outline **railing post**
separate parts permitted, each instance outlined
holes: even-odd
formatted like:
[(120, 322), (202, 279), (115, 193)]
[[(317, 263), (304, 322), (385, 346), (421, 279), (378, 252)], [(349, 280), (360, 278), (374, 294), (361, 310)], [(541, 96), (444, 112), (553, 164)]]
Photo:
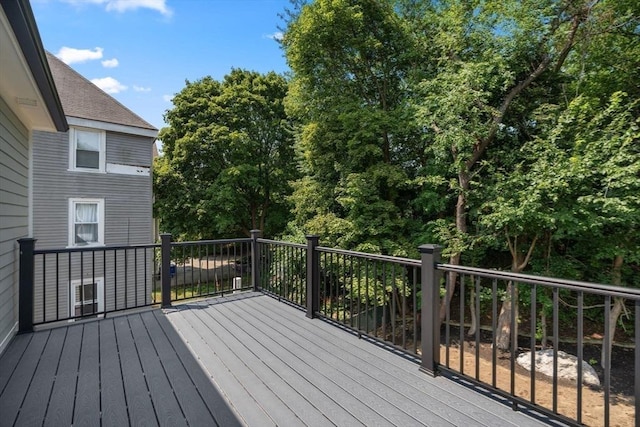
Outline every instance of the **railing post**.
[(319, 245), (319, 237), (316, 235), (307, 235), (307, 256), (306, 301), (307, 310), (306, 317), (313, 319), (318, 311), (319, 309), (319, 255), (315, 248)]
[(34, 252), (36, 239), (30, 238), (18, 239), (19, 249), (19, 318), (18, 333), (24, 333), (33, 332), (33, 316), (34, 294)]
[(171, 307), (171, 275), (170, 271), (171, 263), (171, 234), (167, 233), (160, 234), (161, 240), (161, 289), (162, 307), (164, 308)]
[(252, 285), (254, 291), (258, 291), (260, 286), (260, 247), (258, 243), (257, 239), (261, 237), (261, 230), (255, 229), (250, 231), (251, 235), (251, 263)]
[(439, 315), (440, 295), (440, 285), (441, 273), (436, 267), (440, 261), (441, 251), (441, 246), (430, 244), (426, 244), (419, 247), (421, 255), (421, 293), (421, 329), (422, 361), (420, 370), (432, 376), (437, 375), (437, 370), (440, 360), (440, 319)]

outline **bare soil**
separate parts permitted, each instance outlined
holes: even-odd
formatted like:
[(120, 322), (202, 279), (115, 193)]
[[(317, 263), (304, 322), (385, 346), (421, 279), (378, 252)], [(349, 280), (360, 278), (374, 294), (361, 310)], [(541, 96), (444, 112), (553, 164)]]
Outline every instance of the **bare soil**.
[[(634, 350), (614, 347), (611, 375), (610, 426), (634, 426), (634, 413), (633, 376), (628, 374), (634, 371)], [(597, 388), (584, 385), (582, 389), (582, 423), (591, 426), (605, 425), (605, 394), (601, 387)], [(573, 419), (577, 419), (577, 382), (568, 380), (558, 380), (555, 412)], [(535, 404), (554, 411), (553, 392), (553, 384), (550, 377), (537, 373), (534, 380), (535, 388)], [(497, 352), (496, 360), (496, 387), (507, 392), (511, 392), (511, 369), (510, 354)], [(490, 342), (481, 342), (478, 350), (479, 378), (483, 383), (492, 384), (492, 348)], [(531, 373), (516, 364), (514, 394), (527, 401), (531, 401)], [(476, 379), (476, 350), (474, 342), (465, 341), (462, 373)], [(460, 373), (460, 350), (459, 341), (449, 347), (448, 362), (445, 345), (441, 346), (441, 363)], [(584, 360), (600, 359), (600, 346), (585, 346), (584, 351)], [(560, 346), (562, 350), (575, 354), (575, 348), (569, 344)], [(598, 365), (594, 367), (603, 382), (603, 371)]]

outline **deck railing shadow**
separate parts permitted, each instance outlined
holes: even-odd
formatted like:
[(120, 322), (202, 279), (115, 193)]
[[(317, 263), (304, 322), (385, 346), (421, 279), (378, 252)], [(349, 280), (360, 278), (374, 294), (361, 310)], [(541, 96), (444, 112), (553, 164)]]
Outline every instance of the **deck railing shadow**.
[[(635, 343), (640, 342), (640, 290), (501, 271), (442, 264), (438, 245), (420, 245), (420, 260), (357, 252), (320, 246), (318, 236), (307, 236), (306, 244), (283, 242), (262, 238), (258, 230), (252, 230), (251, 238), (190, 242), (171, 242), (171, 235), (164, 234), (160, 245), (50, 250), (36, 250), (33, 239), (21, 239), (20, 284), (20, 331), (29, 331), (40, 323), (93, 316), (105, 316), (114, 311), (156, 304), (168, 309), (174, 301), (228, 294), (244, 290), (260, 291), (303, 310), (308, 318), (321, 318), (419, 362), (421, 371), (433, 376), (443, 373), (452, 378), (459, 378), (508, 400), (514, 409), (530, 408), (569, 424), (638, 425), (640, 392), (640, 356), (634, 348), (633, 372), (625, 373), (634, 379), (634, 394), (623, 397), (612, 380), (612, 367), (610, 311), (614, 300), (622, 298), (635, 320)], [(580, 381), (569, 382), (560, 378), (558, 370), (561, 353), (560, 329), (568, 314), (574, 319), (576, 376), (582, 378), (588, 364), (583, 351), (585, 347), (584, 330), (587, 309), (590, 321), (602, 324), (603, 369), (598, 373), (602, 384), (594, 389)], [(534, 366), (544, 346), (553, 360), (550, 376), (543, 376)], [(452, 302), (441, 311), (441, 298), (446, 296), (446, 289), (456, 289), (454, 294), (447, 296)], [(518, 359), (527, 361), (534, 367), (528, 372), (517, 365)], [(59, 271), (60, 257), (65, 257), (66, 274)], [(519, 301), (503, 312), (503, 301)], [(82, 269), (80, 283), (70, 272)], [(80, 305), (80, 313), (72, 311), (74, 305)], [(126, 266), (126, 272), (117, 272), (116, 268)], [(56, 272), (47, 271), (54, 264)], [(211, 284), (211, 270), (216, 278)], [(603, 307), (594, 312), (592, 306)]]

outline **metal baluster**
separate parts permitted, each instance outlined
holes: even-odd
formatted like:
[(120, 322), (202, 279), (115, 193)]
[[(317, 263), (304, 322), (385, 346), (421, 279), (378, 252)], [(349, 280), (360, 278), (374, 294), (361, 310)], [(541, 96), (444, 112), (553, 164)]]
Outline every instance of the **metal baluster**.
[(466, 275), (462, 274), (460, 280), (460, 298), (459, 305), (460, 303), (459, 324), (459, 372), (464, 375), (464, 327), (465, 315), (464, 311), (465, 309), (465, 291)]
[(531, 359), (530, 382), (530, 401), (535, 404), (535, 397), (536, 392), (535, 387), (536, 383), (535, 378), (536, 365), (535, 360), (536, 350), (537, 308), (537, 285), (533, 284), (531, 288), (530, 303), (531, 308), (530, 325), (530, 329), (531, 337), (530, 341)]
[(584, 333), (583, 329), (584, 315), (583, 311), (584, 295), (582, 291), (578, 291), (577, 302), (578, 307), (577, 332), (577, 355), (578, 359), (577, 372), (577, 415), (576, 419), (579, 424), (582, 424), (582, 404), (583, 372), (582, 364), (583, 362), (583, 339)]
[(497, 286), (497, 279), (493, 279), (492, 282), (492, 386), (496, 389), (497, 374), (496, 370), (497, 360), (496, 336), (497, 326), (497, 295), (498, 291)]

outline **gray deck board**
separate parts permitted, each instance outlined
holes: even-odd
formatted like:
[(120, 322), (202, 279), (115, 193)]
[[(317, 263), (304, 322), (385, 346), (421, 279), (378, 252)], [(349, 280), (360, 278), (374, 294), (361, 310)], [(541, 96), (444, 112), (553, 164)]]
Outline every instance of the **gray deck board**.
[[(167, 312), (167, 317), (176, 327), (198, 359), (205, 364), (214, 381), (249, 425), (263, 425), (247, 421), (247, 417), (264, 412), (272, 419), (277, 419), (282, 403), (267, 392), (282, 396), (299, 417), (295, 425), (361, 425), (434, 426), (457, 425), (488, 426), (532, 426), (545, 424), (522, 413), (512, 411), (509, 407), (444, 377), (431, 378), (420, 372), (418, 364), (323, 321), (307, 319), (303, 312), (269, 297), (258, 294), (244, 294), (178, 306)], [(317, 410), (323, 418), (310, 419)], [(257, 395), (254, 389), (258, 383), (262, 391)], [(246, 392), (253, 396), (252, 400), (246, 399)], [(302, 408), (297, 405), (304, 401)]]
[[(227, 398), (245, 424), (259, 426), (275, 426), (276, 422), (264, 412), (254, 398), (234, 374), (224, 363), (210, 345), (188, 320), (176, 311), (170, 320), (176, 327), (217, 386)], [(211, 336), (207, 332), (206, 337)]]
[(181, 425), (234, 427), (242, 425), (224, 397), (210, 380), (173, 327), (160, 310), (156, 310), (85, 322), (71, 323), (29, 334), (18, 335), (0, 357), (0, 426), (71, 426)]
[[(265, 300), (258, 300), (249, 308), (257, 310), (260, 315), (268, 318), (270, 322), (290, 329), (305, 340), (305, 345), (326, 356), (334, 365), (339, 367), (340, 373), (346, 376), (351, 375), (357, 382), (367, 384), (380, 392), (384, 392), (387, 399), (396, 399), (401, 407), (419, 419), (432, 419), (436, 417), (456, 425), (464, 425), (486, 423), (485, 425), (495, 425), (495, 416), (485, 411), (476, 411), (472, 414), (467, 414), (469, 402), (462, 401), (463, 405), (457, 405), (458, 397), (439, 386), (440, 381), (424, 382), (424, 374), (417, 371), (414, 365), (393, 354), (373, 354), (369, 352), (376, 348), (348, 333), (343, 340), (333, 340), (335, 327), (324, 322), (322, 326), (305, 322), (295, 322), (295, 312), (274, 307)], [(316, 342), (322, 342), (318, 338), (328, 340), (321, 348)], [(242, 309), (240, 305), (233, 309)], [(439, 403), (434, 406), (434, 400)]]
[[(167, 364), (167, 371), (171, 373), (170, 377), (178, 398), (182, 402), (186, 417), (191, 425), (214, 425), (229, 427), (240, 426), (241, 424), (233, 411), (229, 406), (227, 402), (207, 376), (198, 362), (193, 356), (174, 328), (163, 314), (159, 311), (141, 315), (147, 321), (147, 316), (153, 316), (159, 328), (150, 328), (151, 337), (160, 337), (162, 332), (167, 341), (163, 345), (163, 351), (158, 350), (160, 354), (164, 354), (164, 349), (168, 354), (163, 358)], [(174, 361), (180, 365), (175, 369), (171, 369), (171, 365)], [(187, 376), (183, 375), (183, 371), (178, 368), (182, 366)], [(154, 342), (159, 343), (158, 339), (154, 338)], [(209, 416), (214, 417), (211, 423)], [(147, 322), (152, 322), (151, 318)]]
[(11, 343), (11, 345), (6, 348), (2, 356), (3, 369), (0, 372), (0, 394), (2, 393), (21, 359), (23, 354), (32, 338), (32, 335), (27, 334), (16, 335)]
[[(353, 388), (347, 384), (345, 389), (343, 378), (338, 375), (336, 379), (331, 372), (334, 368), (326, 366), (321, 357), (317, 359), (304, 348), (290, 342), (285, 338), (278, 336), (268, 329), (263, 329), (259, 321), (255, 325), (256, 331), (252, 338), (257, 340), (263, 347), (263, 352), (273, 354), (274, 359), (278, 360), (277, 364), (296, 371), (300, 377), (292, 379), (292, 384), (304, 393), (314, 389), (318, 390), (321, 397), (316, 396), (314, 400), (330, 403), (324, 409), (324, 416), (330, 416), (333, 422), (339, 425), (353, 425), (349, 419), (354, 419), (353, 423), (367, 425), (392, 425), (391, 421), (380, 418), (380, 414), (376, 413), (378, 408), (365, 404), (354, 392)], [(348, 417), (344, 419), (334, 419), (338, 411), (347, 413)], [(219, 310), (224, 314), (227, 309), (224, 305), (220, 305)]]
[(215, 420), (211, 413), (202, 400), (197, 389), (193, 385), (191, 377), (182, 364), (178, 356), (160, 327), (155, 316), (151, 313), (146, 313), (141, 317), (158, 354), (158, 360), (163, 360), (163, 368), (167, 376), (167, 380), (174, 391), (177, 402), (184, 414), (187, 422), (192, 425), (210, 425), (215, 423)]
[[(270, 327), (279, 332), (282, 348), (288, 348), (291, 353), (287, 358), (304, 356), (311, 369), (317, 369), (337, 384), (345, 384), (350, 395), (367, 403), (370, 409), (380, 413), (394, 424), (412, 424), (428, 418), (439, 425), (453, 425), (452, 422), (423, 406), (417, 401), (412, 401), (411, 394), (403, 395), (399, 394), (396, 389), (407, 384), (392, 376), (387, 376), (386, 381), (379, 381), (370, 374), (376, 372), (369, 369), (369, 365), (357, 361), (351, 364), (338, 355), (346, 350), (332, 344), (321, 345), (311, 337), (304, 337), (295, 333), (297, 340), (290, 339), (292, 329), (290, 323), (281, 323), (271, 318)], [(268, 312), (255, 311), (256, 304), (247, 304), (246, 308), (240, 305), (230, 307), (232, 311), (244, 310), (248, 311), (247, 319), (255, 318), (259, 316), (269, 316)], [(259, 330), (265, 327), (264, 323), (260, 324), (254, 321), (252, 326)], [(465, 419), (466, 424), (473, 420)], [(388, 402), (398, 402), (393, 405)], [(262, 329), (265, 334), (267, 330)]]
[[(77, 376), (79, 363), (83, 329), (82, 324), (79, 327), (67, 328), (61, 358), (58, 365), (55, 377), (55, 381), (51, 395), (48, 404), (44, 422), (44, 426), (62, 426), (71, 425), (73, 418), (73, 413), (76, 391)], [(46, 332), (40, 332), (32, 335), (36, 336)]]
[(114, 319), (121, 361), (122, 375), (128, 408), (129, 417), (132, 424), (139, 425), (145, 423), (148, 425), (158, 424), (155, 411), (149, 393), (144, 374), (130, 329), (129, 323), (127, 317), (119, 317)]
[(128, 320), (130, 325), (134, 341), (138, 351), (142, 368), (145, 373), (145, 377), (148, 388), (153, 401), (158, 403), (154, 407), (159, 422), (161, 426), (174, 425), (176, 426), (187, 425), (181, 408), (175, 396), (167, 378), (163, 367), (152, 343), (142, 320), (137, 316), (129, 316)]
[(67, 332), (63, 329), (57, 329), (51, 331), (45, 348), (33, 378), (33, 386), (29, 388), (24, 401), (17, 420), (17, 424), (32, 425), (40, 422), (44, 417), (46, 410), (46, 406), (42, 402), (48, 402), (52, 389), (54, 376), (61, 356), (64, 339)]
[[(207, 324), (214, 325), (218, 335), (228, 347), (232, 355), (243, 354), (243, 359), (246, 366), (256, 373), (257, 377), (268, 387), (269, 391), (277, 396), (292, 412), (297, 419), (288, 420), (288, 422), (302, 423), (303, 425), (316, 426), (328, 425), (329, 420), (300, 393), (297, 388), (293, 387), (278, 374), (277, 369), (284, 362), (274, 357), (272, 353), (255, 345), (256, 341), (253, 337), (231, 323), (223, 310), (196, 310), (195, 313)], [(253, 384), (249, 383), (244, 386), (250, 388)], [(232, 335), (231, 330), (235, 331)]]
[[(289, 351), (289, 355), (283, 355), (286, 361), (295, 356), (308, 365), (307, 370), (325, 376), (337, 386), (341, 388), (353, 399), (360, 400), (367, 408), (367, 418), (359, 420), (364, 423), (380, 422), (384, 420), (388, 421), (394, 425), (418, 425), (426, 418), (439, 425), (453, 425), (446, 420), (417, 405), (412, 405), (394, 392), (390, 385), (373, 381), (357, 366), (349, 366), (336, 356), (336, 351), (327, 351), (326, 347), (311, 340), (300, 339), (299, 335), (292, 332), (288, 325), (282, 325), (277, 322), (256, 322), (250, 327), (263, 328), (262, 333), (278, 337), (278, 344)], [(240, 310), (246, 312), (246, 319), (261, 317), (259, 312), (253, 311), (254, 301), (244, 302), (244, 307), (237, 305), (227, 310), (232, 311)], [(383, 419), (370, 419), (376, 414)], [(366, 369), (366, 364), (361, 367)], [(330, 389), (327, 394), (332, 394)]]
[[(279, 305), (268, 304), (268, 300), (260, 299), (261, 314), (268, 317), (271, 322), (279, 322), (312, 342), (321, 339), (327, 340), (327, 350), (335, 354), (339, 354), (342, 361), (339, 366), (351, 365), (356, 370), (358, 363), (375, 369), (368, 369), (367, 373), (381, 383), (390, 385), (396, 390), (402, 393), (411, 405), (427, 405), (441, 416), (456, 425), (484, 425), (491, 426), (496, 424), (496, 413), (485, 410), (486, 398), (479, 394), (465, 389), (461, 390), (459, 385), (445, 378), (440, 377), (425, 382), (424, 374), (415, 369), (415, 365), (390, 352), (379, 352), (375, 346), (350, 334), (342, 341), (335, 341), (335, 327), (325, 322), (321, 326), (307, 322), (295, 322), (295, 313)], [(522, 421), (521, 414), (511, 411), (500, 411), (499, 425), (519, 425)]]
[(98, 322), (85, 323), (83, 330), (82, 344), (77, 382), (75, 403), (73, 421), (74, 425), (86, 426), (99, 425), (100, 421), (100, 393), (94, 392), (99, 389), (100, 379)]
[(2, 393), (3, 398), (0, 402), (0, 423), (8, 422), (9, 425), (15, 422), (22, 403), (38, 365), (41, 356), (49, 336), (49, 334), (43, 334), (38, 336), (34, 336), (30, 342), (28, 348), (32, 351), (25, 351), (7, 383)]
[(253, 426), (468, 426), (537, 426), (545, 424), (445, 377), (432, 378), (420, 372), (418, 363), (319, 319), (307, 319), (302, 311), (259, 293), (243, 293), (219, 298), (177, 305), (170, 309), (132, 313), (106, 319), (66, 324), (58, 327), (15, 337), (0, 358), (0, 426), (128, 425)]
[[(246, 313), (239, 317), (232, 313), (235, 322), (242, 330), (242, 334), (235, 334), (239, 337), (258, 354), (265, 365), (284, 380), (289, 386), (293, 388), (322, 414), (318, 419), (312, 421), (324, 426), (332, 423), (345, 426), (364, 425), (345, 408), (360, 402), (349, 401), (353, 397), (345, 393), (338, 399), (334, 396), (326, 398), (334, 393), (328, 393), (332, 388), (336, 388), (335, 384), (328, 381), (325, 377), (309, 376), (309, 366), (304, 364), (300, 361), (289, 357), (282, 357), (287, 350), (277, 345), (275, 340), (256, 327), (249, 326), (250, 318)], [(220, 309), (218, 313), (222, 319), (221, 324), (231, 329), (226, 311), (230, 307), (226, 305), (219, 305)]]
[(125, 425), (128, 423), (126, 400), (120, 365), (121, 362), (119, 356), (114, 323), (112, 319), (105, 319), (99, 323), (100, 329), (100, 352), (101, 392), (102, 425), (115, 427)]

